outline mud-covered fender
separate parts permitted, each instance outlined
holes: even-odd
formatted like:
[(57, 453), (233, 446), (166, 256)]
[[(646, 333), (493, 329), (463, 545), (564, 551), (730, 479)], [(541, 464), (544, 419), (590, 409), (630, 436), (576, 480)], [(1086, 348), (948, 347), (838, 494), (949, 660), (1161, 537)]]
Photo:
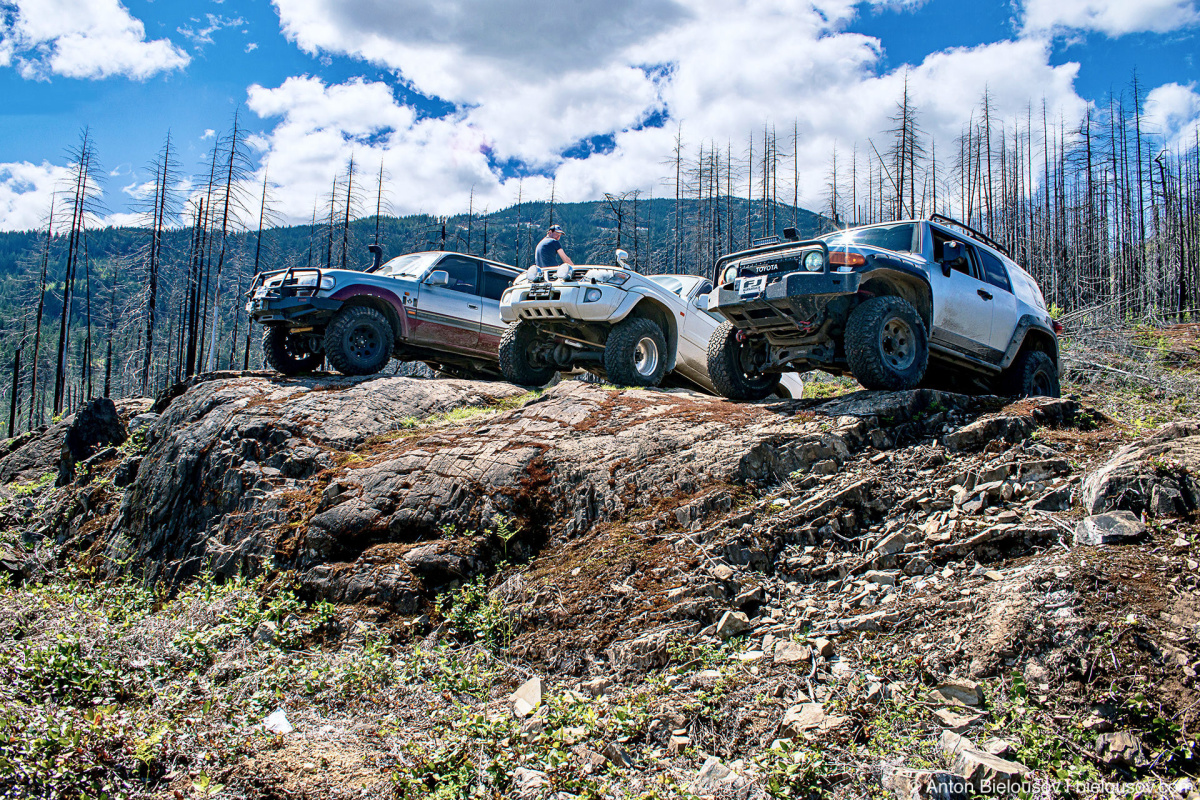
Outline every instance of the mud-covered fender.
[(898, 295), (913, 305), (925, 322), (928, 331), (932, 331), (933, 315), (932, 288), (929, 276), (925, 270), (901, 260), (879, 255), (870, 255), (867, 260), (865, 267), (855, 271), (860, 275), (860, 291), (873, 292), (872, 284), (884, 283), (891, 289), (891, 293)]
[(1059, 352), (1057, 336), (1049, 326), (1043, 321), (1031, 314), (1025, 314), (1020, 318), (1004, 354), (1000, 365), (1002, 369), (1007, 369), (1014, 361), (1026, 342), (1032, 335), (1042, 345), (1042, 349), (1050, 356), (1056, 367), (1059, 363)]

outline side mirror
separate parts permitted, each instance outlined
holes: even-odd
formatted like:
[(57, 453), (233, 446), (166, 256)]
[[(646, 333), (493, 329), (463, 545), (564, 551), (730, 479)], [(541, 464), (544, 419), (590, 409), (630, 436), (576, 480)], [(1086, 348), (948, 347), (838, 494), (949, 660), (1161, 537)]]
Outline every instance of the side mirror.
[(443, 270), (434, 270), (424, 281), (425, 284), (434, 287), (443, 287), (448, 285), (449, 281), (449, 276), (447, 271)]
[(696, 308), (707, 311), (709, 303), (709, 293), (705, 293), (696, 296), (694, 299), (693, 304)]
[(785, 240), (792, 241), (798, 241), (800, 237), (797, 228), (793, 227), (786, 227), (783, 231), (783, 236)]
[(617, 249), (615, 252), (615, 257), (617, 265), (623, 268), (628, 268), (628, 263), (627, 263), (629, 256), (628, 252), (623, 249)]
[(960, 266), (966, 264), (966, 254), (965, 249), (962, 243), (957, 241), (949, 241), (944, 243), (943, 248), (942, 270), (944, 275), (948, 277), (954, 267)]

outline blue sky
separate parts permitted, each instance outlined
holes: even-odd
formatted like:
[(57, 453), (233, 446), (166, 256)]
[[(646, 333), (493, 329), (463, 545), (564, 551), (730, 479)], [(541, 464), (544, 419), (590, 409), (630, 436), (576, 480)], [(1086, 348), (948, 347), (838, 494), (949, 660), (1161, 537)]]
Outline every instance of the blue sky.
[(138, 188), (152, 177), (147, 166), (170, 131), (185, 174), (205, 174), (209, 150), (237, 113), (249, 132), (257, 168), (267, 167), (282, 218), (301, 222), (351, 156), (369, 173), (385, 167), (391, 209), (400, 213), (496, 208), (551, 193), (565, 200), (594, 199), (609, 191), (674, 192), (662, 180), (677, 134), (690, 152), (715, 145), (741, 156), (749, 132), (772, 124), (795, 156), (802, 205), (819, 208), (827, 201), (829, 159), (882, 141), (906, 78), (926, 134), (948, 152), (987, 88), (1000, 120), (1023, 120), (1026, 106), (1045, 103), (1071, 126), (1090, 102), (1104, 104), (1109, 91), (1130, 95), (1136, 69), (1148, 124), (1168, 146), (1188, 141), (1200, 115), (1196, 54), (1200, 19), (1194, 0), (1020, 0), (1009, 2), (794, 0), (587, 0), (567, 5), (549, 0), (281, 0), (270, 3), (202, 0), (0, 0), (0, 230), (38, 226), (84, 126), (89, 128), (106, 175), (102, 198), (110, 222), (131, 222)]

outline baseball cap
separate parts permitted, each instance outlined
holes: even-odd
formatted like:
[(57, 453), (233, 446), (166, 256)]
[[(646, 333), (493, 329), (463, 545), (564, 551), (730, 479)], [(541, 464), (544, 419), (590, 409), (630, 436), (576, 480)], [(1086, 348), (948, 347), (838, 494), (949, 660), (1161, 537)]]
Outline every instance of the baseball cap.
[(554, 224), (549, 227), (548, 232), (563, 232), (563, 228), (558, 224)]

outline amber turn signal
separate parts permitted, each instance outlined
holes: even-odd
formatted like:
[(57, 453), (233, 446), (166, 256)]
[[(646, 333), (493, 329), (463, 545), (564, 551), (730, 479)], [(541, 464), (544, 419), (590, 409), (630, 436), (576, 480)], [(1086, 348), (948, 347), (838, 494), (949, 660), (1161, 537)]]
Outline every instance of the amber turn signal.
[(834, 265), (851, 266), (857, 266), (865, 264), (865, 258), (862, 254), (851, 252), (829, 252), (829, 262)]

